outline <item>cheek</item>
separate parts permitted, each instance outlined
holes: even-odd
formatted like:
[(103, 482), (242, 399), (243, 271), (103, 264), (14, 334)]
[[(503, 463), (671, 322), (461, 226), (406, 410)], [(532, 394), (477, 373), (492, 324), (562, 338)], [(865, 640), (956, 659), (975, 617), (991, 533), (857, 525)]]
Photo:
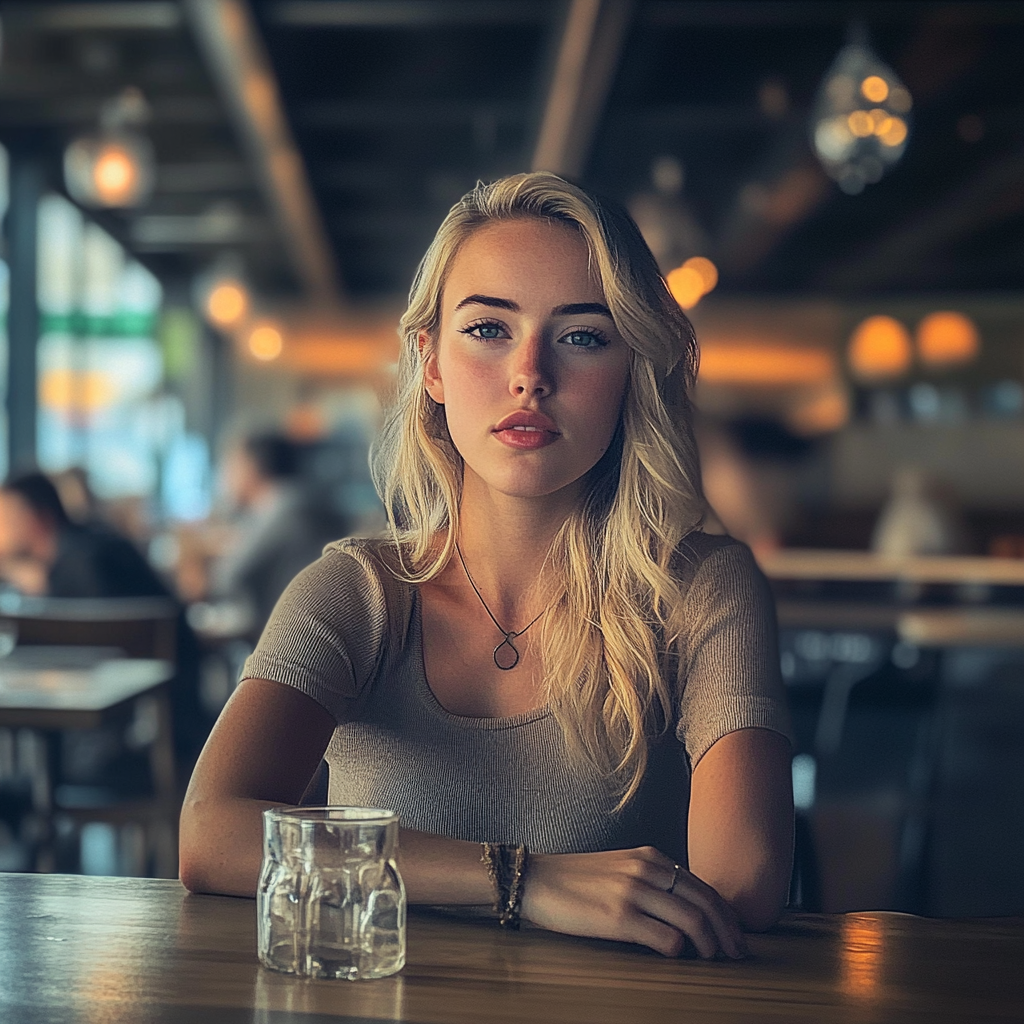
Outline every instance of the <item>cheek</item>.
[(446, 419), (454, 441), (464, 425), (467, 430), (473, 427), (479, 427), (484, 410), (493, 403), (494, 375), (487, 372), (487, 367), (478, 361), (463, 359), (447, 359), (439, 363), (444, 389)]
[(585, 387), (581, 390), (580, 409), (591, 417), (596, 431), (600, 431), (600, 438), (595, 436), (595, 440), (600, 440), (602, 448), (606, 445), (617, 424), (626, 386), (626, 371), (617, 369), (613, 372), (596, 372), (590, 375)]

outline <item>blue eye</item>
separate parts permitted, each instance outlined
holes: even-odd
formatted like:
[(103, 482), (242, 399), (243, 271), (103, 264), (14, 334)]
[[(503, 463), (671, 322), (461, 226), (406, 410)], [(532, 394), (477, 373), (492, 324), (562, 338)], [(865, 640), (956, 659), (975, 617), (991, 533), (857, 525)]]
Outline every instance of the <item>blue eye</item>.
[(592, 348), (603, 347), (608, 342), (595, 332), (588, 330), (577, 330), (564, 335), (560, 340), (565, 343), (574, 347), (583, 348)]
[(461, 333), (483, 340), (496, 340), (504, 336), (505, 328), (499, 323), (486, 321), (468, 325), (461, 329)]

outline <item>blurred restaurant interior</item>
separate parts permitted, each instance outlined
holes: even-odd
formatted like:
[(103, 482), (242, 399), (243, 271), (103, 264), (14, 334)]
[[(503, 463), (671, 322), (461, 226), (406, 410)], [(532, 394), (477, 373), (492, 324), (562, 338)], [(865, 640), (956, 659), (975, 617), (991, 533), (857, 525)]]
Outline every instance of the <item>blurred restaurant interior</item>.
[(0, 870), (176, 876), (176, 813), (191, 762), (285, 582), (333, 536), (378, 529), (384, 520), (366, 462), (398, 355), (397, 323), (416, 264), (449, 206), (477, 182), (528, 168), (556, 170), (626, 204), (701, 342), (697, 429), (713, 523), (750, 544), (776, 592), (783, 673), (794, 716), (797, 836), (792, 905), (809, 910), (893, 909), (948, 917), (1024, 913), (1024, 410), (1024, 4), (1013, 2), (675, 2), (668, 0), (147, 0), (129, 2), (0, 2), (0, 203), (4, 209), (1, 478), (39, 470), (53, 482), (72, 524), (142, 556), (132, 586), (95, 580), (79, 592), (19, 569), (0, 502)]

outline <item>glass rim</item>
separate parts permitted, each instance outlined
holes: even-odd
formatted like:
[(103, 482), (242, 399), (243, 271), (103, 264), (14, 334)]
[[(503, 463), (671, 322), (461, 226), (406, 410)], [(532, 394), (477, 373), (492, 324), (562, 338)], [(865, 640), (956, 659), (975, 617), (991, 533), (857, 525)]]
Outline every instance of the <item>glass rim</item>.
[(285, 806), (265, 809), (262, 813), (266, 819), (277, 820), (306, 821), (318, 823), (385, 825), (398, 820), (397, 814), (394, 810), (388, 809), (342, 805), (319, 805), (294, 807)]

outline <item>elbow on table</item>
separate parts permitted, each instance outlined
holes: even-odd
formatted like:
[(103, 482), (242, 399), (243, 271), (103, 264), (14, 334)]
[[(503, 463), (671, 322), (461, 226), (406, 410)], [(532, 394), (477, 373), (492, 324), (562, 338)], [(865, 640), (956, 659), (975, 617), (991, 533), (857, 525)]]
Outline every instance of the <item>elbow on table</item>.
[(780, 918), (788, 898), (788, 875), (784, 881), (775, 871), (752, 878), (738, 884), (720, 886), (719, 891), (735, 911), (744, 930), (750, 932), (764, 932), (773, 927)]
[(706, 878), (734, 910), (744, 930), (750, 932), (764, 932), (773, 927), (779, 920), (787, 902), (791, 869), (785, 864), (777, 863), (771, 858), (767, 858), (752, 870), (732, 874), (728, 877), (711, 880)]
[(213, 869), (211, 843), (212, 829), (203, 826), (202, 801), (186, 799), (182, 809), (179, 828), (179, 880), (191, 894), (216, 893), (222, 891), (215, 881)]
[(784, 901), (776, 900), (771, 902), (752, 898), (748, 900), (743, 899), (730, 901), (738, 916), (744, 931), (751, 932), (766, 932), (777, 924), (784, 908)]

